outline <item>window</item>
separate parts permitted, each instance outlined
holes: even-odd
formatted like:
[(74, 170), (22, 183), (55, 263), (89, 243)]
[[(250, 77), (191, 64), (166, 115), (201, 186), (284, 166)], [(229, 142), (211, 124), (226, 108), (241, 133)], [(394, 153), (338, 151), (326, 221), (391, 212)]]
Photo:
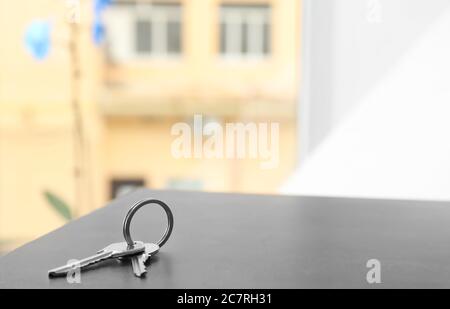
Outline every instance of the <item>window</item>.
[(157, 57), (165, 58), (179, 55), (182, 51), (182, 8), (180, 4), (175, 2), (156, 3), (152, 2), (118, 1), (105, 12), (104, 18), (106, 29), (106, 46), (108, 54), (110, 60), (118, 62), (125, 62), (136, 58)]
[(152, 30), (151, 26), (152, 26), (151, 22), (146, 20), (137, 20), (136, 25), (136, 49), (138, 53), (150, 53), (152, 49)]
[(221, 5), (220, 48), (221, 54), (227, 57), (264, 57), (271, 53), (271, 34), (270, 7), (267, 5)]
[(115, 179), (111, 181), (111, 198), (114, 199), (121, 196), (125, 195), (137, 189), (145, 186), (145, 181), (142, 179)]
[(169, 4), (160, 4), (138, 5), (136, 10), (135, 27), (135, 53), (138, 55), (154, 55), (158, 56), (177, 55), (181, 53), (181, 6), (178, 4), (171, 3)]

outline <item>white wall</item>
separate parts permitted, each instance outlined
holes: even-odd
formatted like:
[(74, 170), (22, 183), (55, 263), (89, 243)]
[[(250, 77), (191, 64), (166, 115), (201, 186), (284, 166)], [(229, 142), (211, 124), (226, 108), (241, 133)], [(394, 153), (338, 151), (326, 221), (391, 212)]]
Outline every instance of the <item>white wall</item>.
[(322, 119), (319, 114), (313, 114), (318, 109), (310, 109), (310, 126), (317, 130), (325, 127), (324, 122), (331, 121), (328, 137), (319, 141), (315, 140), (316, 146), (308, 155), (305, 162), (282, 190), (287, 193), (313, 195), (406, 199), (450, 200), (450, 2), (438, 0), (392, 0), (380, 1), (383, 6), (382, 23), (366, 24), (365, 16), (361, 17), (361, 6), (355, 2), (368, 2), (355, 0), (337, 0), (334, 9), (334, 31), (330, 62), (332, 66), (331, 80), (323, 84), (330, 87), (330, 101), (313, 101), (314, 94), (328, 89), (321, 89), (320, 83), (312, 79), (310, 86), (310, 106), (319, 105), (330, 114)]
[[(313, 150), (368, 93), (389, 73), (392, 68), (408, 51), (414, 43), (450, 5), (450, 1), (444, 0), (303, 0), (305, 17), (304, 34), (304, 52), (303, 93), (300, 104), (300, 122), (301, 153), (304, 157)], [(373, 17), (375, 12), (373, 4), (378, 2), (381, 6), (381, 22), (375, 23)]]

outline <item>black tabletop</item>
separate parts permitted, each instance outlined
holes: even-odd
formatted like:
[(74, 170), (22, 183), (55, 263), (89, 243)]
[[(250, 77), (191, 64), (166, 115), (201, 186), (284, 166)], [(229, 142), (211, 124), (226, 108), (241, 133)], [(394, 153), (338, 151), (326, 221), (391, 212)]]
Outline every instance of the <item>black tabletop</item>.
[[(223, 194), (140, 190), (112, 202), (107, 206), (67, 225), (0, 258), (0, 288), (379, 288), (433, 288), (450, 287), (450, 203), (305, 197)], [(133, 203), (148, 197), (161, 199), (171, 207), (175, 217), (175, 225), (171, 239), (152, 260), (147, 277), (140, 279), (134, 276), (130, 264), (113, 260), (97, 264), (81, 273), (81, 284), (69, 284), (65, 278), (48, 279), (47, 271), (68, 261), (85, 257), (113, 242), (122, 241), (122, 220)], [(146, 210), (141, 209), (133, 220), (132, 235), (136, 240), (157, 241), (164, 228), (164, 212), (153, 205)], [(369, 268), (365, 265), (372, 258), (381, 262), (381, 284), (369, 284), (365, 278)]]

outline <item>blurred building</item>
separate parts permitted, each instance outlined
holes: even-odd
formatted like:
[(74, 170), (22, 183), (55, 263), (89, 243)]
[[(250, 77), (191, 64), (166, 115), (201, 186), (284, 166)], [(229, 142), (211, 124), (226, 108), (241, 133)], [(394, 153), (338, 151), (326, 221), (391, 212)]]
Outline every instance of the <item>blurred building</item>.
[[(298, 96), (301, 4), (300, 0), (231, 0), (117, 1), (104, 12), (106, 35), (103, 45), (97, 46), (92, 42), (91, 29), (93, 18), (92, 1), (81, 0), (79, 24), (70, 24), (66, 2), (55, 0), (0, 0), (0, 178), (0, 242), (12, 246), (31, 239), (59, 226), (63, 221), (42, 196), (48, 190), (67, 202), (77, 217), (102, 206), (109, 200), (138, 186), (157, 188), (266, 193), (275, 192), (294, 167), (296, 154), (296, 104)], [(256, 159), (176, 159), (171, 154), (171, 127), (178, 122), (191, 123), (195, 114), (203, 115), (203, 121), (223, 124), (230, 122), (280, 122), (280, 164), (276, 169), (263, 170)], [(35, 61), (24, 48), (23, 37), (27, 25), (39, 17), (52, 22), (52, 49), (48, 59)], [(82, 128), (77, 132), (73, 101), (79, 102)]]

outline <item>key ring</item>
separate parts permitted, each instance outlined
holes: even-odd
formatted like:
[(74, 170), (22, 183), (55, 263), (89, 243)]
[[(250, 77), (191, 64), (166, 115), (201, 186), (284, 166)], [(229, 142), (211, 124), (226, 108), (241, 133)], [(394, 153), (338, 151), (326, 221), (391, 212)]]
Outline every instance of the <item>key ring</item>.
[(153, 199), (146, 199), (148, 200), (143, 200), (137, 203), (130, 209), (125, 217), (123, 224), (123, 234), (127, 244), (131, 247), (135, 244), (131, 237), (130, 232), (130, 227), (132, 219), (135, 213), (142, 207), (149, 204), (157, 204), (161, 206), (165, 211), (167, 216), (168, 224), (164, 234), (160, 240), (158, 241), (157, 245), (161, 247), (165, 244), (171, 235), (174, 223), (173, 215), (169, 207), (163, 202), (159, 200)]

